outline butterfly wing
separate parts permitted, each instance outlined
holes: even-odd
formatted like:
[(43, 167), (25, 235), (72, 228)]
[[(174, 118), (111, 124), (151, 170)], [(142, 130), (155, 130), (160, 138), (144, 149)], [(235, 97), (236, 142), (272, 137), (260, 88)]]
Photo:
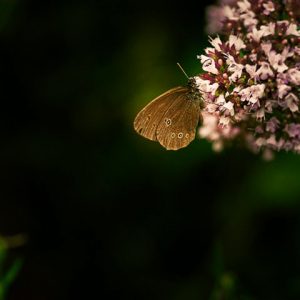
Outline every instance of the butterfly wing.
[(161, 121), (164, 115), (169, 109), (172, 106), (176, 103), (181, 102), (181, 97), (182, 93), (188, 89), (185, 87), (176, 87), (169, 90), (163, 94), (154, 99), (139, 112), (134, 121), (134, 128), (139, 134), (148, 139), (155, 141), (157, 140), (156, 132), (157, 128)]
[(199, 103), (189, 96), (189, 89), (185, 92), (181, 93), (176, 103), (174, 102), (165, 113), (162, 120), (157, 128), (157, 139), (162, 146), (169, 150), (177, 150), (181, 148), (185, 147), (195, 138), (196, 130), (197, 125), (201, 116)]

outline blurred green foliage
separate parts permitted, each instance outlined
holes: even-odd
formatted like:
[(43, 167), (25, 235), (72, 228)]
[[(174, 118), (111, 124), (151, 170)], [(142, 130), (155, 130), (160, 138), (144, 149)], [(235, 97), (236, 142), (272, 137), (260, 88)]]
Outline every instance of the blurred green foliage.
[(20, 270), (22, 265), (22, 259), (18, 258), (14, 260), (11, 264), (7, 266), (7, 262), (8, 254), (9, 249), (17, 247), (23, 245), (25, 241), (25, 237), (21, 235), (17, 235), (10, 237), (3, 238), (5, 237), (0, 237), (0, 300), (5, 300), (7, 294), (10, 287), (14, 281)]

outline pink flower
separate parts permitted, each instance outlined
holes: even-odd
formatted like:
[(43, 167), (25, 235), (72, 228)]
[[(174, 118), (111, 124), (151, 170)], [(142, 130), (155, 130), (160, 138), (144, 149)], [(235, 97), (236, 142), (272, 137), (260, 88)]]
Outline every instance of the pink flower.
[(276, 70), (281, 73), (287, 70), (288, 68), (288, 66), (284, 63), (286, 58), (286, 57), (281, 54), (279, 54), (274, 51), (270, 51), (268, 55), (268, 59), (271, 66)]
[(242, 39), (241, 40), (238, 36), (230, 34), (228, 42), (230, 47), (232, 47), (234, 45), (236, 51), (240, 51), (240, 50), (245, 48), (246, 46)]
[(218, 96), (216, 100), (216, 104), (221, 105), (223, 105), (225, 103), (225, 99), (224, 94), (222, 94)]
[(200, 137), (208, 138), (211, 140), (217, 139), (219, 136), (219, 135), (216, 130), (218, 122), (218, 118), (216, 115), (204, 112), (202, 113), (203, 123), (203, 124), (199, 130)]
[(249, 27), (250, 30), (252, 27), (257, 25), (258, 24), (258, 20), (254, 17), (256, 16), (254, 12), (250, 11), (249, 11), (245, 12), (246, 13), (240, 15), (240, 17), (243, 21), (245, 27)]
[(272, 48), (272, 46), (271, 42), (263, 42), (261, 45), (262, 50), (263, 50), (267, 57), (269, 56)]
[(257, 70), (257, 65), (255, 64), (256, 65), (252, 65), (246, 64), (245, 68), (251, 79), (252, 77), (255, 81), (256, 83), (256, 81), (259, 77), (259, 75), (257, 73), (256, 68)]
[(226, 111), (227, 109), (229, 113), (232, 117), (234, 114), (234, 105), (233, 103), (229, 101), (230, 102), (226, 102), (223, 106), (224, 109), (225, 107)]
[(266, 131), (268, 132), (275, 133), (276, 131), (279, 127), (280, 122), (279, 121), (276, 117), (272, 117), (268, 122), (267, 120), (266, 127)]
[(232, 74), (229, 76), (229, 80), (234, 82), (238, 80), (241, 76), (242, 72), (244, 68), (245, 67), (241, 64), (236, 63), (234, 57), (229, 54), (228, 53), (226, 62), (228, 65), (228, 71)]
[(231, 7), (227, 5), (225, 6), (224, 7), (224, 12), (223, 10), (224, 16), (224, 17), (229, 18), (227, 19), (236, 21), (239, 19), (239, 15), (236, 10), (236, 9)]
[(299, 70), (295, 68), (292, 68), (288, 70), (288, 74), (290, 82), (294, 84), (299, 85), (300, 83), (300, 72)]
[[(233, 2), (225, 6), (219, 6), (220, 26), (221, 37), (210, 38), (211, 47), (205, 49), (205, 55), (200, 57), (204, 72), (195, 78), (203, 97), (205, 120), (199, 134), (213, 143), (213, 148), (219, 150), (226, 146), (227, 142), (239, 137), (251, 151), (258, 153), (260, 150), (264, 157), (272, 157), (274, 151), (293, 151), (300, 154), (300, 87), (300, 0), (229, 0)], [(211, 123), (207, 122), (211, 118)]]
[(264, 14), (268, 15), (275, 10), (275, 7), (273, 2), (271, 1), (266, 2), (268, 3), (263, 3), (263, 7), (265, 8), (264, 13)]
[(263, 25), (260, 27), (260, 31), (264, 32), (263, 33), (263, 37), (264, 36), (274, 35), (275, 33), (275, 23), (271, 22), (267, 25)]
[(278, 96), (281, 100), (292, 88), (292, 87), (286, 84), (282, 83), (281, 84), (281, 80), (277, 80), (278, 94)]
[(293, 93), (289, 93), (285, 98), (285, 99), (287, 106), (290, 110), (290, 111), (295, 112), (299, 110), (298, 105), (299, 100), (298, 97), (294, 94)]
[(217, 37), (213, 39), (214, 38), (211, 38), (210, 36), (209, 41), (214, 48), (213, 47), (213, 51), (215, 48), (217, 51), (221, 51), (220, 45), (221, 47), (222, 43), (222, 42), (219, 36), (217, 36)]
[(257, 75), (263, 80), (265, 80), (269, 77), (273, 77), (274, 75), (274, 73), (271, 68), (269, 63), (265, 62), (263, 62), (262, 61), (261, 66), (257, 71)]
[(253, 26), (252, 31), (250, 31), (247, 35), (248, 38), (257, 42), (259, 42), (264, 35), (264, 31), (262, 30), (258, 30), (256, 29), (258, 28), (254, 27)]
[(241, 101), (248, 101), (253, 104), (254, 104), (263, 96), (265, 87), (265, 84), (259, 84), (257, 85), (253, 85), (244, 89), (239, 92), (239, 95), (241, 95)]
[(295, 138), (300, 138), (300, 124), (291, 123), (286, 125), (284, 130), (287, 132), (290, 137)]
[(215, 63), (213, 59), (207, 56), (203, 55), (201, 55), (201, 61), (203, 70), (209, 72), (213, 74), (217, 74), (219, 73), (217, 68), (216, 67)]
[(250, 2), (246, 0), (241, 0), (243, 1), (238, 1), (237, 4), (240, 10), (240, 12), (249, 12), (251, 7), (251, 6)]
[(219, 86), (218, 83), (216, 83), (210, 84), (212, 83), (208, 80), (204, 80), (201, 78), (197, 76), (198, 77), (195, 77), (196, 84), (200, 91), (202, 93), (205, 98), (207, 94), (214, 94), (216, 90), (217, 90)]
[(219, 120), (219, 125), (222, 126), (226, 126), (230, 124), (230, 119), (229, 117), (221, 116)]
[(298, 30), (297, 29), (297, 25), (293, 23), (290, 23), (288, 26), (287, 30), (286, 31), (286, 35), (289, 35), (300, 36), (300, 31)]

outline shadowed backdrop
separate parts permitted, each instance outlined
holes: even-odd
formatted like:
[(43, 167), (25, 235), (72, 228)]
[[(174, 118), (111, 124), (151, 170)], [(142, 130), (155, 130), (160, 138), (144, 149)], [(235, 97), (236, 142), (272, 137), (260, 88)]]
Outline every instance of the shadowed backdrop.
[(270, 163), (241, 149), (233, 148), (214, 154), (209, 143), (198, 138), (187, 148), (174, 152), (163, 149), (159, 144), (143, 139), (134, 132), (132, 124), (136, 113), (153, 98), (172, 87), (186, 83), (186, 79), (176, 65), (179, 61), (190, 76), (202, 72), (196, 55), (201, 54), (208, 45), (205, 30), (205, 8), (210, 2), (197, 1), (177, 3), (169, 1), (153, 1), (143, 3), (139, 1), (53, 1), (49, 3), (38, 1), (2, 0), (0, 6), (1, 101), (0, 118), (1, 130), (0, 171), (1, 177), (0, 200), (0, 233), (3, 237), (22, 233), (28, 238), (24, 245), (10, 250), (4, 264), (4, 269), (17, 258), (22, 258), (23, 264), (5, 299), (11, 300), (94, 299), (166, 299), (174, 300), (220, 299), (300, 299), (300, 234), (300, 159), (297, 155), (281, 153)]

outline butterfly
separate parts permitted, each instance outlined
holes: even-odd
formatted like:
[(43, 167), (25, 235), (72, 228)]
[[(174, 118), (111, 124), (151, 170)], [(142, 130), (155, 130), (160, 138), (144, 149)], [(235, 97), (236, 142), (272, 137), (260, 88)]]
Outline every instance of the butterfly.
[(196, 84), (195, 78), (191, 77), (188, 80), (187, 86), (178, 86), (167, 91), (153, 100), (138, 113), (134, 121), (134, 128), (137, 133), (150, 140), (159, 142), (162, 146), (168, 150), (177, 150), (186, 147), (194, 140), (198, 123), (202, 120), (201, 109), (202, 98), (199, 90)]

